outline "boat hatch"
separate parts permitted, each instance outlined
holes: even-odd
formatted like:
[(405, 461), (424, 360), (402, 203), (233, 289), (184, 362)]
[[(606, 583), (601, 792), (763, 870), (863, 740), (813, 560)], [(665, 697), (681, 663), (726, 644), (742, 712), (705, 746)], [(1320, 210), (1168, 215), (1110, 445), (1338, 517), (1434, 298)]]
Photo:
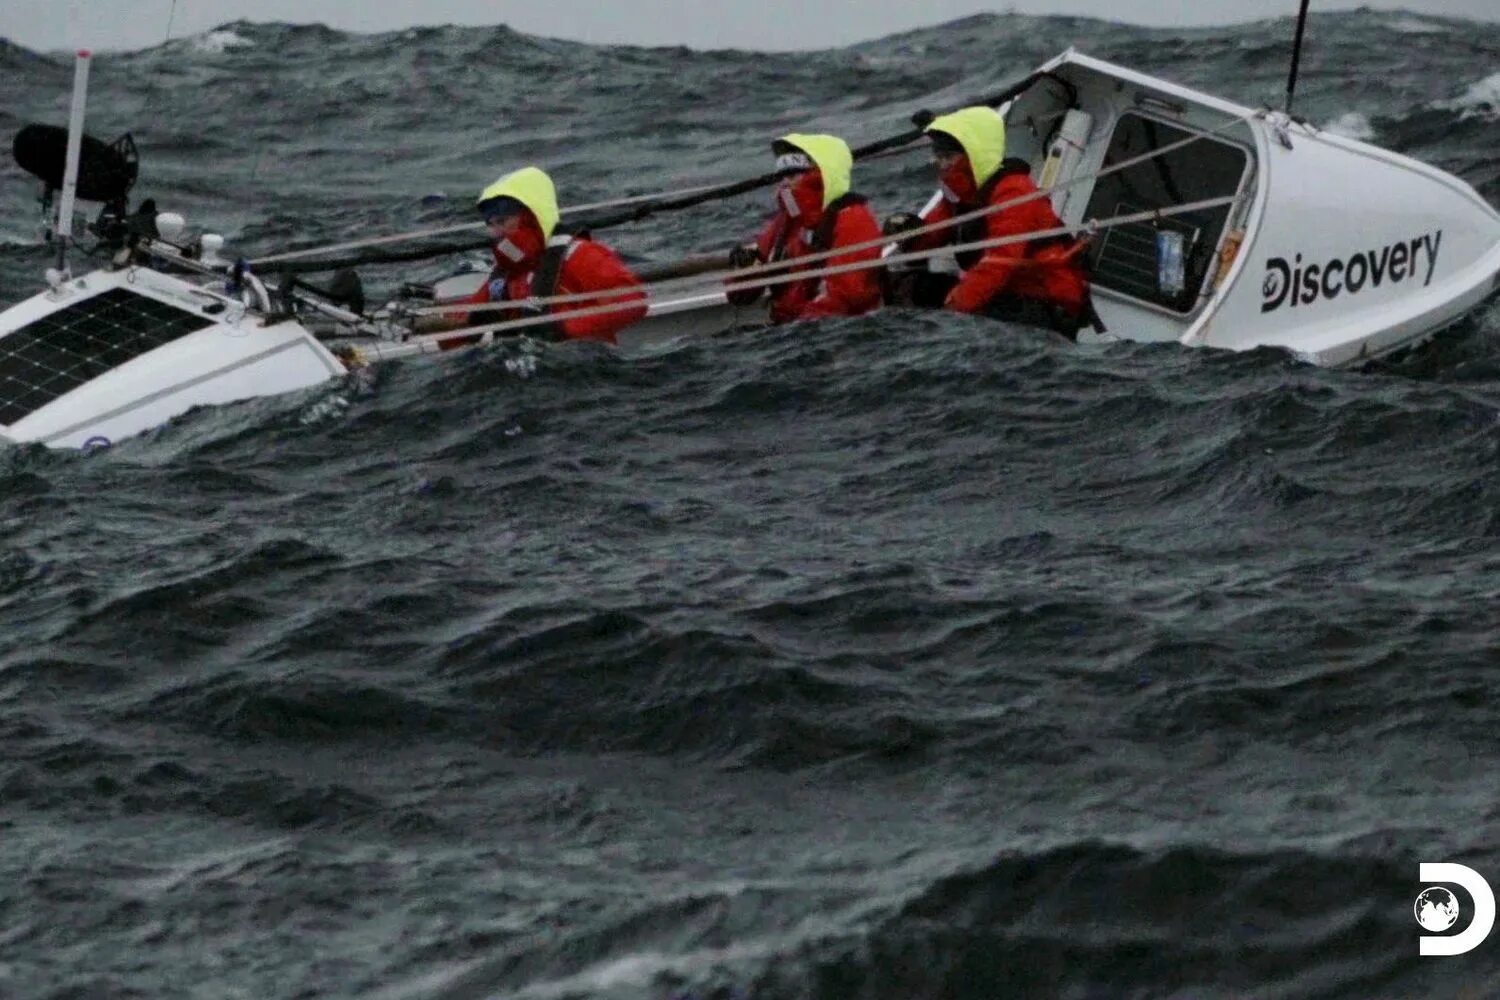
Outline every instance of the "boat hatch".
[[(1182, 315), (1191, 312), (1200, 301), (1199, 294), (1212, 271), (1217, 252), (1232, 206), (1226, 206), (1139, 223), (1112, 226), (1101, 233), (1092, 252), (1093, 284)], [(1084, 217), (1101, 219), (1238, 194), (1249, 176), (1251, 159), (1245, 147), (1204, 135), (1194, 142), (1100, 178), (1095, 185)], [(1194, 133), (1137, 112), (1127, 112), (1119, 116), (1104, 159), (1105, 168), (1188, 138)], [(1165, 230), (1182, 233), (1186, 279), (1183, 290), (1162, 289), (1159, 284), (1157, 233)]]
[(9, 426), (99, 376), (161, 346), (213, 325), (212, 319), (118, 287), (61, 308), (0, 338), (0, 425)]

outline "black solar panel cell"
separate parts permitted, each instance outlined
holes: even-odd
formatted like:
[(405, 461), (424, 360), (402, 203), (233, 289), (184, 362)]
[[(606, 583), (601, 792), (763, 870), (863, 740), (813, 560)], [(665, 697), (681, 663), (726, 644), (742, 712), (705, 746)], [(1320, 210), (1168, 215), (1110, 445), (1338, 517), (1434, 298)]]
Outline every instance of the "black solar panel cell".
[(209, 318), (124, 289), (111, 289), (44, 317), (0, 339), (0, 425), (12, 425), (43, 406), (128, 361), (189, 334), (213, 325)]

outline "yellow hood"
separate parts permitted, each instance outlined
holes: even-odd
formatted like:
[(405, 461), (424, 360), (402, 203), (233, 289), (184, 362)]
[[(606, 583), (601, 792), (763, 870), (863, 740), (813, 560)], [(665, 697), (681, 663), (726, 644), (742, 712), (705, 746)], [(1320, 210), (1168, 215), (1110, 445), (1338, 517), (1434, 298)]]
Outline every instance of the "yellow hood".
[(484, 190), (477, 199), (477, 203), (500, 197), (510, 197), (526, 206), (536, 218), (545, 239), (550, 239), (558, 223), (560, 216), (554, 184), (548, 174), (536, 167), (526, 167), (503, 176)]
[(990, 180), (1000, 167), (1005, 155), (1005, 131), (1004, 120), (994, 108), (974, 105), (937, 118), (927, 127), (926, 132), (941, 132), (954, 138), (965, 150), (974, 175), (975, 185), (981, 187)]
[(828, 135), (788, 134), (778, 140), (801, 150), (817, 165), (823, 180), (823, 208), (851, 190), (853, 157), (849, 147), (843, 139)]

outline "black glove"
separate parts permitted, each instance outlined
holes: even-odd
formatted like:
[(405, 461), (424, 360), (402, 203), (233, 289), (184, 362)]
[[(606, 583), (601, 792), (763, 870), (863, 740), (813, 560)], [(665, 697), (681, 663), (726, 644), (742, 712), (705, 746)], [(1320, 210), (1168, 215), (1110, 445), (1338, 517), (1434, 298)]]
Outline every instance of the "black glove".
[[(729, 266), (734, 269), (743, 270), (754, 267), (761, 262), (755, 247), (741, 244), (732, 247), (728, 255)], [(749, 306), (758, 301), (765, 291), (763, 285), (726, 292), (726, 297), (731, 304), (740, 307)], [(737, 275), (726, 279), (731, 284), (744, 281), (745, 277)]]
[(889, 216), (885, 221), (882, 228), (882, 235), (890, 236), (921, 227), (924, 223), (918, 215), (908, 212), (901, 212)]
[(752, 267), (760, 262), (757, 250), (752, 246), (738, 244), (730, 249), (728, 257), (729, 267), (738, 269)]

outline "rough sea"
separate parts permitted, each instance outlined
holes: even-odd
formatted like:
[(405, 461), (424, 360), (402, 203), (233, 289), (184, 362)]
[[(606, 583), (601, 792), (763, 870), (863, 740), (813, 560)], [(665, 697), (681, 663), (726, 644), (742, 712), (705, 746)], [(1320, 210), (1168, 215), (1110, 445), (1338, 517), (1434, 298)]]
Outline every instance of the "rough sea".
[[(372, 1000), (895, 1000), (1497, 997), (1500, 935), (1460, 958), (1418, 958), (1418, 863), (1456, 861), (1500, 881), (1500, 310), (1494, 303), (1429, 347), (1371, 371), (1319, 371), (1274, 350), (1238, 354), (1126, 343), (1083, 348), (983, 320), (911, 312), (698, 339), (634, 357), (587, 345), (547, 346), (519, 365), (517, 343), (386, 365), (306, 393), (200, 410), (102, 453), (0, 449), (0, 998), (7, 1000), (368, 998)], [(1069, 46), (1252, 105), (1281, 100), (1292, 21), (1158, 31), (1085, 19), (984, 16), (842, 49), (786, 54), (590, 46), (491, 29), (434, 28), (376, 35), (244, 23), (95, 61), (88, 130), (136, 135), (145, 195), (252, 254), (468, 219), (474, 193), (501, 172), (536, 161), (574, 204), (735, 179), (769, 170), (768, 140), (788, 130), (839, 132), (857, 144), (904, 129), (908, 114), (995, 90)], [(1434, 162), (1500, 202), (1500, 25), (1364, 10), (1311, 18), (1298, 106), (1311, 121)], [(721, 248), (753, 232), (768, 208), (764, 193), (610, 231), (608, 240), (636, 264)], [(0, 134), (66, 118), (72, 59), (0, 42)], [(35, 181), (0, 165), (0, 306), (41, 287)], [(856, 176), (883, 215), (926, 199), (931, 169), (922, 157), (863, 165)], [(372, 289), (432, 273), (441, 263), (367, 272)]]

